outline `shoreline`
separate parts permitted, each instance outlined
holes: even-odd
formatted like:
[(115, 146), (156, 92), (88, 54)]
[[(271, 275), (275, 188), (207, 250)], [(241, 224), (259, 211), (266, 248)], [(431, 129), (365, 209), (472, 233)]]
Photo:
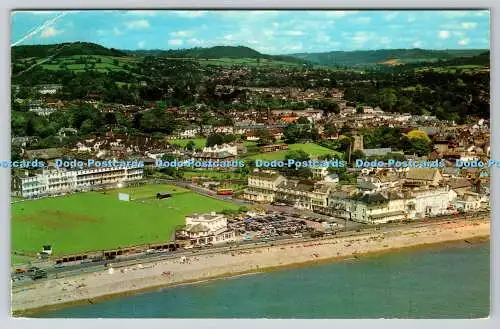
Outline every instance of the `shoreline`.
[[(112, 276), (105, 272), (78, 275), (74, 277), (57, 279), (37, 284), (32, 288), (12, 292), (11, 313), (13, 317), (35, 317), (39, 314), (73, 306), (88, 304), (96, 304), (106, 300), (182, 286), (230, 278), (329, 263), (351, 259), (359, 259), (408, 250), (418, 250), (443, 246), (453, 247), (461, 243), (475, 244), (489, 241), (490, 221), (475, 224), (455, 222), (422, 228), (416, 230), (411, 228), (389, 233), (375, 233), (363, 238), (348, 237), (334, 238), (314, 244), (297, 243), (287, 247), (258, 247), (249, 252), (239, 253), (236, 258), (235, 252), (228, 252), (207, 256), (198, 256), (206, 262), (201, 266), (197, 256), (193, 255), (195, 263), (181, 264), (173, 260), (163, 261), (148, 267), (133, 268), (120, 272), (124, 280), (103, 282)], [(60, 293), (53, 291), (59, 286), (52, 281), (58, 281), (60, 286), (74, 280), (75, 284), (79, 279), (91, 286), (83, 294), (78, 290), (82, 285), (73, 289), (74, 294), (68, 295), (64, 287)], [(174, 264), (181, 271), (179, 279), (174, 278), (168, 282), (158, 279), (158, 273), (164, 268), (173, 268)], [(126, 277), (127, 272), (137, 274), (141, 270), (149, 270), (144, 276)], [(304, 258), (305, 247), (315, 247), (306, 251), (312, 253), (313, 257)], [(347, 244), (343, 247), (335, 246), (334, 251), (332, 246), (343, 242)], [(225, 258), (230, 263), (218, 267)], [(322, 257), (317, 253), (326, 251)], [(212, 263), (206, 260), (216, 258)], [(262, 255), (267, 248), (267, 255)], [(42, 296), (37, 296), (39, 290)], [(281, 261), (284, 257), (287, 261)], [(19, 308), (28, 304), (25, 308)]]

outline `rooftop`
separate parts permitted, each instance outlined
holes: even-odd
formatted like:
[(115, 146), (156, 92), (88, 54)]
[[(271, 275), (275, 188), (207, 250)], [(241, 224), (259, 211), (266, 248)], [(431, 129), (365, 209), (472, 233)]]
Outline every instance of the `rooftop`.
[(439, 170), (435, 168), (410, 168), (406, 176), (407, 179), (414, 180), (433, 181), (435, 176), (439, 174)]

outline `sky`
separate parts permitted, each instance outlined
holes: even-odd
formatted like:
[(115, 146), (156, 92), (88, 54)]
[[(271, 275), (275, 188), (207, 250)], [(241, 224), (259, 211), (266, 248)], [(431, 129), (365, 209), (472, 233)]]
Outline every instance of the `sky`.
[(11, 45), (49, 44), (79, 41), (94, 42), (110, 48), (127, 49), (177, 49), (221, 45), (246, 46), (267, 54), (284, 54), (306, 52), (314, 52), (409, 48), (438, 49), (490, 49), (490, 12), (485, 10), (451, 11), (263, 11), (224, 11), (122, 10), (92, 11), (13, 11), (12, 16)]

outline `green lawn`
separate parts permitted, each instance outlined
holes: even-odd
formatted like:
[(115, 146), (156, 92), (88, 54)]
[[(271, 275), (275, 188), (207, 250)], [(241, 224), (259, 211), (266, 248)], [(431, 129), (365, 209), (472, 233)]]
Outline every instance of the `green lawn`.
[(171, 144), (175, 144), (181, 146), (181, 147), (185, 147), (189, 141), (194, 141), (195, 145), (195, 148), (201, 148), (205, 147), (206, 143), (206, 138), (196, 138), (192, 139), (173, 139), (169, 141)]
[[(34, 254), (40, 251), (42, 244), (53, 244), (54, 256), (89, 251), (168, 241), (175, 227), (184, 224), (185, 216), (196, 212), (200, 213), (228, 209), (238, 209), (234, 204), (204, 196), (174, 186), (164, 185), (150, 185), (134, 188), (126, 188), (104, 192), (92, 192), (23, 202), (12, 205), (12, 250), (22, 253)], [(135, 201), (126, 202), (118, 200), (118, 192), (129, 192)], [(154, 199), (154, 194), (161, 192), (173, 192), (173, 198), (159, 200)], [(150, 195), (150, 199), (142, 199)]]
[(11, 264), (12, 266), (26, 264), (36, 259), (37, 258), (27, 256), (17, 255), (12, 254), (11, 257)]
[(256, 154), (247, 158), (253, 160), (257, 159), (266, 160), (281, 160), (285, 158), (286, 153), (292, 150), (302, 150), (309, 154), (312, 157), (316, 157), (329, 154), (335, 154), (339, 152), (337, 152), (313, 143), (299, 143), (295, 144), (289, 144), (289, 150), (278, 151), (274, 152)]

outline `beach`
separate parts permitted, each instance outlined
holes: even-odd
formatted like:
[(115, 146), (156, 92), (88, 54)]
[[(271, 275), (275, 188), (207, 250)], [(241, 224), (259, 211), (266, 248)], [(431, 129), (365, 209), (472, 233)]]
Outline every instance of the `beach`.
[(12, 294), (12, 310), (15, 315), (26, 315), (40, 311), (76, 303), (96, 303), (101, 299), (124, 294), (170, 286), (270, 270), (278, 269), (282, 267), (306, 265), (312, 263), (327, 262), (339, 259), (363, 257), (373, 253), (388, 252), (404, 248), (412, 248), (463, 240), (471, 241), (488, 239), (490, 232), (490, 220), (465, 221), (460, 219), (447, 222), (416, 227), (406, 226), (387, 232), (379, 231), (359, 236), (335, 237), (309, 242), (300, 242), (283, 245), (258, 247), (248, 250), (232, 251), (201, 255), (194, 254), (188, 257), (165, 260), (160, 262), (139, 264), (133, 266), (118, 268), (111, 271), (103, 268), (101, 272), (85, 274), (39, 282), (28, 286), (14, 288)]

